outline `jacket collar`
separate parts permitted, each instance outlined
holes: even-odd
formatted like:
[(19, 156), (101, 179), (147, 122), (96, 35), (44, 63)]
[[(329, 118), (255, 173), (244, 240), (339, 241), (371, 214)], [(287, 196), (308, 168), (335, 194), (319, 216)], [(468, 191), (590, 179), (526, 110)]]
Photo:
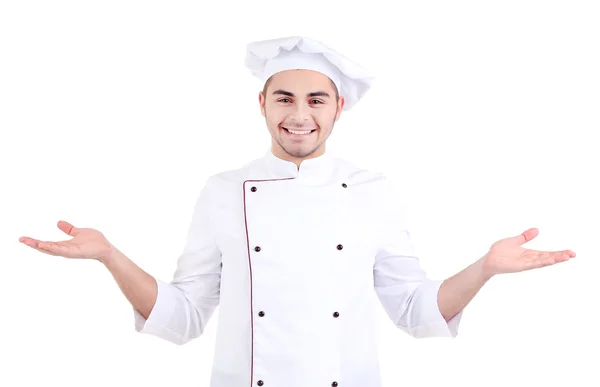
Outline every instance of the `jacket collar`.
[(323, 183), (330, 180), (334, 171), (334, 158), (331, 152), (326, 150), (322, 155), (316, 157), (303, 160), (298, 168), (294, 162), (282, 159), (273, 154), (272, 149), (269, 149), (263, 158), (266, 164), (267, 173), (269, 177), (274, 179), (285, 178), (293, 178), (303, 183), (311, 185)]

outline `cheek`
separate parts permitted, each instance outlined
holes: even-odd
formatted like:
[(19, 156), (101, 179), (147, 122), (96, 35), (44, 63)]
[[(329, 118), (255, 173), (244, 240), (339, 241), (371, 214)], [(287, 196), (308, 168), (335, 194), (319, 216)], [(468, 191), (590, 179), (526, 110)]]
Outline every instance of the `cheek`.
[(276, 130), (282, 121), (281, 115), (275, 114), (271, 111), (267, 111), (267, 117), (266, 115), (267, 124), (271, 129)]
[(286, 116), (286, 112), (281, 109), (273, 108), (269, 108), (266, 110), (266, 114), (267, 122), (271, 125), (276, 126), (278, 125), (285, 120)]
[(318, 124), (319, 126), (327, 128), (331, 126), (335, 119), (336, 113), (335, 109), (322, 109), (314, 114), (313, 116), (315, 120)]

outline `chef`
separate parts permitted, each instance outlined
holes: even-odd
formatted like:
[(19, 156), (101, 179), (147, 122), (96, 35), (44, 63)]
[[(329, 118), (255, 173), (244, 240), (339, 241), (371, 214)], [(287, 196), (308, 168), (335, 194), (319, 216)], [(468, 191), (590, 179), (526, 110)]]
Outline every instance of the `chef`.
[[(115, 248), (98, 259), (107, 265), (132, 303), (136, 330), (181, 345), (201, 336), (218, 305), (220, 310), (210, 387), (381, 387), (376, 338), (376, 308), (382, 307), (396, 327), (414, 338), (456, 337), (464, 308), (493, 275), (532, 269), (565, 261), (576, 255), (570, 250), (543, 252), (522, 247), (539, 233), (537, 228), (494, 242), (487, 254), (457, 274), (443, 281), (429, 279), (421, 269), (399, 201), (400, 197), (383, 174), (366, 170), (333, 155), (325, 144), (342, 112), (355, 106), (371, 85), (374, 78), (356, 63), (318, 41), (303, 37), (290, 37), (249, 43), (245, 65), (261, 80), (263, 88), (259, 95), (260, 108), (273, 141), (264, 155), (236, 169), (208, 176), (195, 204), (184, 251), (179, 257), (174, 277), (169, 283), (153, 278), (134, 265)], [(91, 232), (61, 221), (58, 226), (75, 239), (59, 243), (41, 242), (34, 246), (44, 252), (67, 256), (83, 252), (73, 249), (72, 243)]]

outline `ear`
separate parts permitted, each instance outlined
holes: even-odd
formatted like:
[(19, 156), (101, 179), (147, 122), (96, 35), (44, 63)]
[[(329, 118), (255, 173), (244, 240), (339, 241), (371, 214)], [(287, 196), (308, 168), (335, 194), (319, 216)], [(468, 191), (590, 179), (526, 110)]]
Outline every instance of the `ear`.
[(343, 108), (345, 104), (345, 100), (343, 96), (340, 96), (337, 103), (337, 111), (335, 120), (336, 122), (339, 118), (342, 112)]
[(259, 103), (261, 111), (261, 114), (264, 116), (262, 117), (266, 117), (265, 104), (265, 97), (262, 91), (260, 92), (259, 93)]

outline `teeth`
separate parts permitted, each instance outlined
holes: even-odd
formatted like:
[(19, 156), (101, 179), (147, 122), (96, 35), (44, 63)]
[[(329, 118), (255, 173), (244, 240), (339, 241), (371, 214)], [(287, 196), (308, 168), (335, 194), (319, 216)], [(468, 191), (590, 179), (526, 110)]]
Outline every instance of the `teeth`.
[(311, 130), (305, 131), (297, 131), (285, 128), (290, 132), (290, 133), (298, 135), (307, 134), (311, 133)]

